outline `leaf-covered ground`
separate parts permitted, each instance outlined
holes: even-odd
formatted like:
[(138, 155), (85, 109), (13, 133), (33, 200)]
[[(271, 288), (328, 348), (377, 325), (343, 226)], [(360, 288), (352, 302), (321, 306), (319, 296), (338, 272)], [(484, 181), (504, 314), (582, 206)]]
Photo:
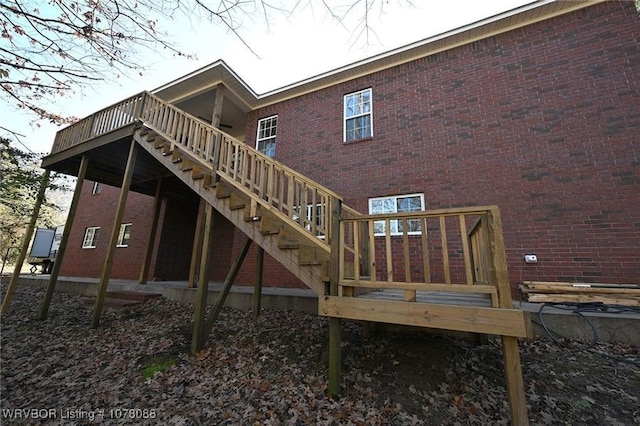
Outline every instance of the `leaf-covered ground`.
[[(174, 424), (197, 425), (222, 424), (361, 424), (508, 424), (509, 416), (499, 341), (490, 340), (483, 344), (424, 334), (372, 334), (365, 340), (360, 324), (344, 321), (342, 396), (337, 401), (327, 398), (327, 322), (323, 318), (292, 311), (267, 310), (255, 321), (250, 312), (225, 308), (204, 350), (196, 355), (189, 354), (193, 307), (161, 298), (134, 308), (104, 311), (99, 329), (89, 329), (91, 306), (84, 305), (79, 297), (56, 292), (47, 322), (34, 320), (44, 293), (40, 290), (20, 287), (16, 293), (10, 312), (1, 319), (1, 424)], [(599, 344), (595, 350), (636, 362), (623, 362), (589, 352), (562, 347), (545, 340), (523, 341), (521, 351), (530, 420), (534, 424), (588, 424), (627, 425), (640, 424), (640, 355), (637, 346)]]

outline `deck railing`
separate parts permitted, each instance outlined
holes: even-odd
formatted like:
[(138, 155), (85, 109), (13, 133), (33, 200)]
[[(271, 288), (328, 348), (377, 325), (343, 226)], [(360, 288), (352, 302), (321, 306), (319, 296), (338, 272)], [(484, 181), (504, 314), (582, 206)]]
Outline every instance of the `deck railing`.
[(52, 155), (92, 139), (119, 129), (123, 127), (134, 123), (138, 117), (139, 111), (144, 101), (144, 93), (140, 93), (97, 112), (57, 132), (51, 152)]
[(502, 230), (489, 228), (490, 218), (497, 215), (497, 206), (372, 215), (341, 219), (340, 226), (340, 267), (339, 286), (342, 295), (351, 295), (357, 292), (387, 289), (404, 290), (405, 301), (416, 301), (416, 290), (491, 294), (493, 304), (497, 306), (499, 291), (509, 292), (509, 283), (499, 279), (496, 269), (506, 269), (506, 265), (494, 265), (486, 259), (493, 259), (491, 252), (495, 246), (494, 235)]

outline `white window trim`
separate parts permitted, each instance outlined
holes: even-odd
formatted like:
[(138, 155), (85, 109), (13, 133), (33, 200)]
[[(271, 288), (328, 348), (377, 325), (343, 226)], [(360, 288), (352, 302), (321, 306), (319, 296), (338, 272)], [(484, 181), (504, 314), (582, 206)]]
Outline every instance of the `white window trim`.
[[(276, 120), (276, 135), (267, 137), (268, 138), (260, 138), (261, 123), (268, 121), (266, 120), (278, 119), (278, 116), (279, 115), (275, 114), (268, 117), (264, 117), (264, 118), (258, 120), (257, 130), (256, 133), (256, 141), (255, 148), (259, 151), (258, 147), (260, 142), (265, 140), (272, 139), (272, 138), (276, 140), (276, 147), (277, 145), (277, 130), (278, 124)], [(275, 157), (275, 152), (274, 155)]]
[(102, 184), (98, 182), (94, 182), (92, 190), (92, 195), (97, 195), (101, 193), (102, 185)]
[[(361, 140), (373, 138), (374, 134), (373, 106), (373, 99), (372, 88), (369, 88), (346, 94), (343, 98), (343, 143), (348, 143), (355, 142)], [(364, 138), (351, 140), (347, 141), (347, 119), (351, 119), (359, 117), (366, 116), (367, 115), (371, 116), (370, 117), (371, 135)], [(347, 107), (346, 103), (348, 97), (360, 94), (366, 92), (370, 92), (369, 98), (370, 100), (370, 108), (369, 112), (364, 113), (347, 117)]]
[(96, 248), (97, 240), (97, 234), (101, 227), (86, 227), (85, 232), (82, 244), (82, 248), (85, 249)]
[[(120, 228), (118, 237), (116, 247), (128, 247), (128, 241), (127, 244), (122, 243), (124, 238), (126, 227), (128, 226), (130, 230), (132, 223), (123, 223)], [(130, 236), (131, 232), (129, 229), (129, 234)]]
[[(420, 197), (421, 207), (421, 211), (424, 211), (425, 209), (424, 193), (414, 193), (412, 194), (405, 194), (393, 196), (378, 197), (370, 198), (368, 202), (369, 214), (377, 214), (372, 212), (372, 206), (373, 202), (383, 200), (395, 200), (396, 211), (387, 213), (398, 213), (397, 208), (397, 200), (403, 198)], [(390, 224), (392, 228), (398, 229), (398, 221), (392, 219)], [(402, 236), (404, 232), (393, 231), (389, 234), (392, 236)], [(411, 235), (421, 235), (421, 231), (410, 231), (406, 234)], [(384, 236), (387, 234), (385, 233), (374, 232), (374, 236)], [(382, 222), (383, 226), (386, 224), (382, 221), (375, 221), (379, 223)]]

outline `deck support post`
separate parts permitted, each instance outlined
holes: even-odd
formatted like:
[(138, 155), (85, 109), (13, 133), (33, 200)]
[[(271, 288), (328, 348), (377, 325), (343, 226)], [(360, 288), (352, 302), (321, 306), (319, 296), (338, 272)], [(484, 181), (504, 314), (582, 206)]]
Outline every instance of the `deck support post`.
[(40, 187), (36, 198), (33, 212), (25, 233), (23, 242), (12, 277), (6, 291), (5, 297), (3, 301), (0, 313), (2, 315), (6, 314), (10, 308), (11, 301), (16, 289), (20, 273), (25, 259), (27, 255), (28, 248), (31, 241), (37, 219), (39, 214), (40, 208), (45, 196), (45, 192), (48, 186), (50, 174), (50, 170), (46, 168), (41, 180)]
[(207, 202), (202, 198), (200, 198), (198, 213), (196, 224), (193, 244), (188, 282), (189, 287), (192, 288), (196, 287), (199, 281), (198, 277), (199, 265), (201, 262), (203, 243), (205, 236), (205, 219)]
[[(508, 397), (513, 425), (529, 425), (528, 415), (518, 342), (516, 337), (506, 336), (501, 336)], [(492, 278), (498, 292), (498, 302), (500, 308), (513, 308), (507, 268), (506, 254), (500, 214), (498, 209), (494, 208), (487, 216), (488, 227), (490, 242), (491, 258), (493, 262), (491, 266)]]
[(328, 394), (330, 398), (337, 398), (340, 393), (341, 371), (341, 318), (331, 317), (329, 319), (329, 369)]
[(512, 425), (529, 425), (527, 406), (526, 402), (519, 350), (517, 338), (510, 336), (501, 336), (505, 372), (506, 378), (508, 398), (510, 408)]
[(251, 245), (252, 240), (248, 237), (247, 238), (231, 268), (228, 273), (222, 288), (218, 294), (213, 304), (213, 307), (207, 319), (202, 338), (204, 344), (214, 325), (223, 307), (231, 288), (247, 254)]
[(197, 234), (203, 234), (202, 238), (198, 238), (202, 245), (198, 251), (199, 255), (199, 271), (197, 281), (198, 281), (196, 297), (196, 308), (194, 316), (194, 320), (191, 349), (194, 354), (198, 352), (204, 347), (205, 341), (204, 336), (205, 318), (207, 307), (207, 302), (209, 275), (209, 257), (212, 244), (212, 240), (214, 217), (214, 211), (212, 206), (201, 199), (202, 220), (198, 220), (202, 223), (202, 233), (199, 229)]
[[(329, 367), (328, 394), (330, 398), (334, 398), (338, 397), (340, 392), (341, 370), (341, 318), (329, 317)], [(341, 217), (342, 204), (340, 200), (332, 198), (330, 232), (330, 242), (331, 248), (329, 274), (330, 281), (329, 288), (329, 295), (334, 296), (338, 296), (338, 284), (340, 273), (340, 241), (341, 225), (340, 221)]]
[(87, 156), (83, 154), (78, 172), (77, 180), (69, 211), (61, 238), (60, 242), (43, 301), (40, 310), (38, 320), (44, 320), (47, 318), (51, 300), (53, 295), (63, 260), (76, 213), (78, 207), (84, 181), (89, 161)]
[(142, 267), (140, 272), (138, 284), (143, 285), (147, 284), (154, 244), (156, 237), (162, 203), (161, 202), (162, 176), (160, 177), (157, 183), (153, 208), (153, 215), (151, 227), (143, 257)]
[(134, 171), (137, 153), (137, 142), (132, 138), (126, 166), (115, 216), (110, 237), (107, 254), (103, 265), (103, 269), (99, 285), (91, 323), (91, 328), (96, 328), (98, 327), (108, 286), (110, 274), (113, 264), (116, 246), (118, 238), (127, 198)]
[(256, 319), (260, 316), (261, 310), (261, 303), (262, 291), (263, 277), (264, 255), (264, 250), (262, 247), (258, 247), (257, 255), (256, 274), (256, 279), (254, 288), (253, 303), (253, 314)]

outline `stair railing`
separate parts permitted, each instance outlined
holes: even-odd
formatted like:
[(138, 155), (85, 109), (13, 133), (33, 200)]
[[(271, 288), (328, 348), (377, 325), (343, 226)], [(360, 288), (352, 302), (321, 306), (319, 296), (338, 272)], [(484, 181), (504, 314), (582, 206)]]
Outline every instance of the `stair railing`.
[(342, 197), (334, 192), (205, 122), (168, 103), (148, 92), (142, 92), (97, 112), (58, 132), (52, 150), (54, 154), (76, 145), (135, 123), (142, 123), (171, 143), (173, 147), (207, 170), (235, 186), (263, 207), (289, 223), (310, 241), (330, 252), (331, 236), (330, 230), (332, 205), (337, 202), (342, 203)]
[(179, 150), (203, 165), (250, 197), (263, 207), (289, 223), (310, 241), (330, 252), (331, 235), (330, 231), (332, 203), (342, 202), (342, 197), (332, 191), (220, 130), (147, 92), (146, 99), (139, 118), (144, 124), (172, 143)]

